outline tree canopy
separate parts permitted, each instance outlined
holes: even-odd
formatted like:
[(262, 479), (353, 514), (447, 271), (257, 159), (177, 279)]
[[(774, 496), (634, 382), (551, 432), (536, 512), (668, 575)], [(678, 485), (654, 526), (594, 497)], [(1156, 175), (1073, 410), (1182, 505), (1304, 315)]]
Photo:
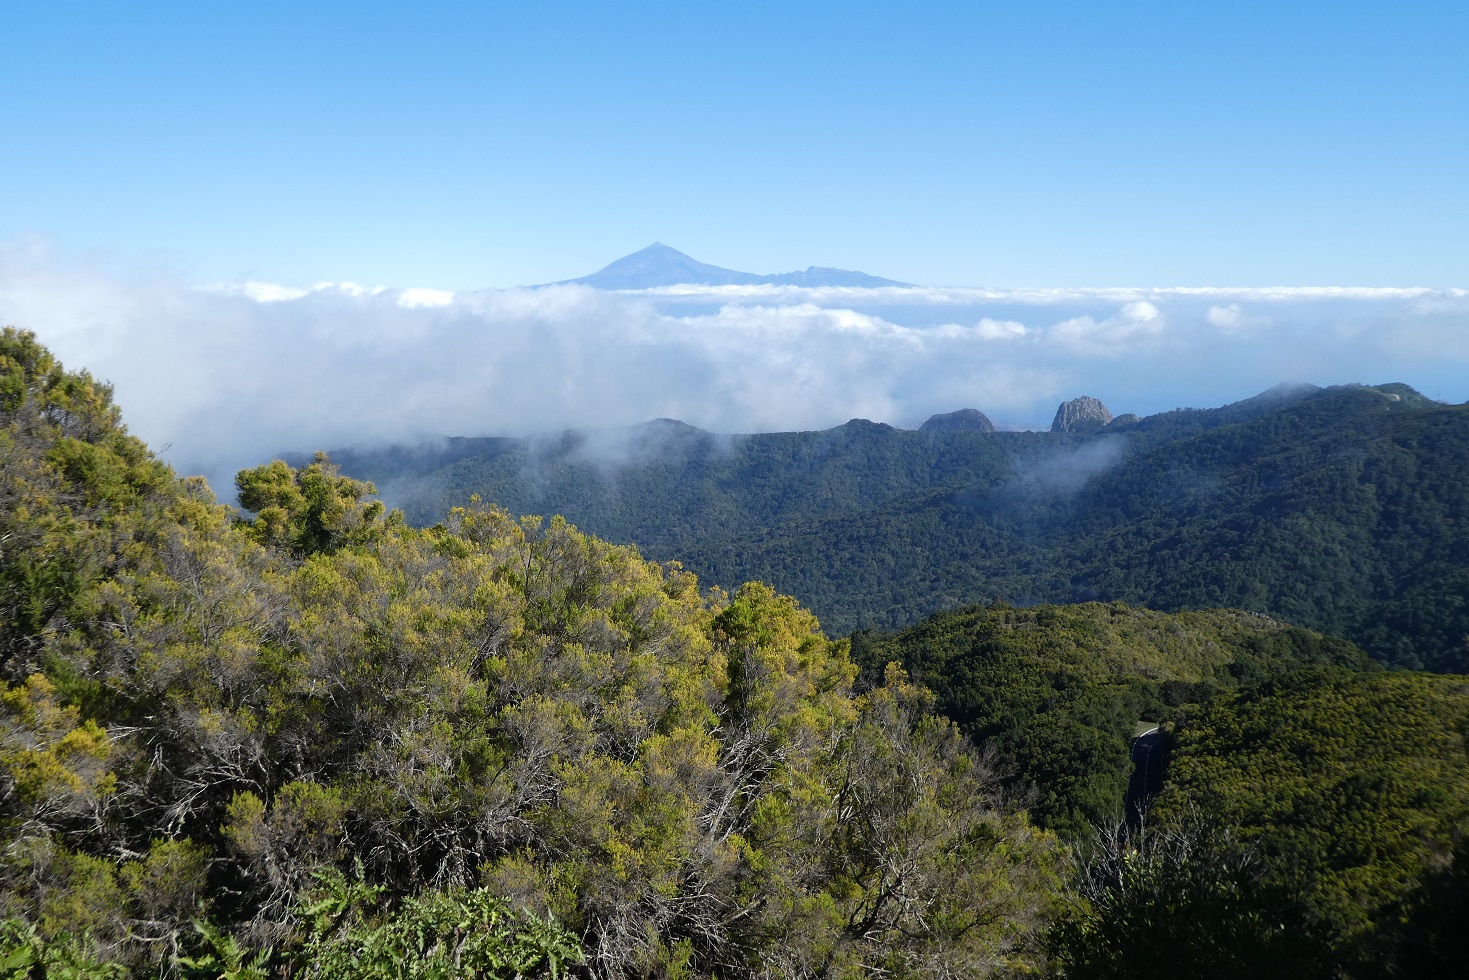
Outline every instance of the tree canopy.
[[(4, 350), (4, 671), (0, 700), (0, 917), (11, 923), (5, 963), (87, 960), (136, 975), (192, 969), (266, 970), (294, 961), (307, 976), (375, 976), (372, 957), (455, 956), (443, 976), (482, 975), (464, 963), (521, 962), (552, 973), (568, 964), (602, 977), (715, 976), (980, 975), (1031, 961), (1032, 937), (1057, 889), (1056, 842), (1007, 804), (983, 760), (899, 670), (859, 694), (847, 643), (828, 640), (812, 614), (764, 585), (705, 591), (691, 573), (581, 534), (569, 525), (471, 503), (432, 528), (410, 529), (321, 457), (299, 471), (279, 461), (239, 474), (243, 516), (217, 504), (201, 482), (179, 480), (123, 428), (106, 386), (64, 371), (25, 333), (6, 331)], [(462, 919), (478, 938), (442, 931)]]

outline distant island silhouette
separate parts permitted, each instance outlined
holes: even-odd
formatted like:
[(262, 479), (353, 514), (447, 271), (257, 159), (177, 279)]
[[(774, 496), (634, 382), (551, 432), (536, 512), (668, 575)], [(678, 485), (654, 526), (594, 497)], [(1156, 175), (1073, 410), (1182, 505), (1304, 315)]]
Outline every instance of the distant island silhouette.
[(856, 271), (812, 266), (802, 271), (763, 275), (731, 270), (701, 262), (669, 246), (656, 242), (649, 246), (619, 259), (591, 275), (544, 285), (585, 285), (607, 290), (643, 289), (686, 284), (709, 286), (742, 285), (784, 285), (814, 287), (906, 287), (913, 285)]

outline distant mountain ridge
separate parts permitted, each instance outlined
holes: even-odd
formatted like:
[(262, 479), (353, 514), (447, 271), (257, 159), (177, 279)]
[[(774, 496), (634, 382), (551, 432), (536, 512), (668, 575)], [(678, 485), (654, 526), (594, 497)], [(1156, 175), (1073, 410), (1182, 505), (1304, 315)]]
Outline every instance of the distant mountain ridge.
[(441, 441), (422, 447), (333, 453), (346, 474), (373, 481), (412, 524), (431, 525), (476, 494), (517, 514), (561, 514), (578, 527), (614, 541), (634, 543), (655, 560), (678, 560), (708, 582), (730, 587), (757, 578), (807, 603), (831, 631), (902, 627), (935, 610), (975, 601), (1066, 602), (1116, 600), (1168, 610), (1236, 606), (1351, 639), (1388, 664), (1469, 672), (1469, 496), (1469, 407), (1434, 402), (1402, 384), (1334, 387), (1285, 386), (1221, 408), (1126, 416), (1087, 431), (989, 432), (976, 415), (913, 431), (857, 419), (825, 431), (727, 436), (666, 420), (623, 429), (573, 431), (527, 439)]
[(681, 285), (723, 286), (740, 285), (785, 285), (807, 287), (906, 287), (910, 284), (849, 270), (813, 266), (801, 271), (767, 275), (761, 275), (727, 269), (701, 262), (660, 242), (656, 242), (642, 250), (620, 258), (593, 274), (546, 285), (584, 285), (605, 290), (635, 290)]

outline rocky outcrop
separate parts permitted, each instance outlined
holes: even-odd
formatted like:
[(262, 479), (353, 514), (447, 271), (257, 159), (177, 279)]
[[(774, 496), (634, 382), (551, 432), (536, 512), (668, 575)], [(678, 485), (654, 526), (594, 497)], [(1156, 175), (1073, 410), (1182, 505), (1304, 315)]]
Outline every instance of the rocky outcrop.
[(976, 409), (966, 408), (954, 412), (933, 415), (920, 427), (920, 431), (975, 431), (991, 433), (997, 431), (990, 419), (982, 412)]
[(1112, 414), (1100, 400), (1089, 396), (1083, 396), (1060, 404), (1051, 427), (1052, 432), (1090, 432), (1102, 429), (1112, 421)]
[(1139, 423), (1141, 420), (1135, 413), (1127, 413), (1114, 417), (1108, 427), (1123, 427)]

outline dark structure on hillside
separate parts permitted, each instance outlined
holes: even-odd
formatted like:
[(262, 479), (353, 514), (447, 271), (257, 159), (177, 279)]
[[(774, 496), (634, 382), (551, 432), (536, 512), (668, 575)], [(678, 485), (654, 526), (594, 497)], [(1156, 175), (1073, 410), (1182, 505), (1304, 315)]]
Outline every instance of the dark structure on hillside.
[(1130, 754), (1133, 767), (1125, 799), (1125, 811), (1127, 823), (1135, 827), (1141, 824), (1149, 802), (1163, 789), (1165, 742), (1165, 736), (1160, 728), (1154, 727), (1132, 739)]

